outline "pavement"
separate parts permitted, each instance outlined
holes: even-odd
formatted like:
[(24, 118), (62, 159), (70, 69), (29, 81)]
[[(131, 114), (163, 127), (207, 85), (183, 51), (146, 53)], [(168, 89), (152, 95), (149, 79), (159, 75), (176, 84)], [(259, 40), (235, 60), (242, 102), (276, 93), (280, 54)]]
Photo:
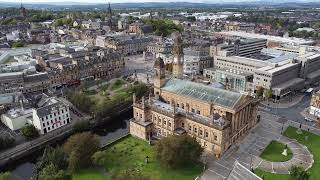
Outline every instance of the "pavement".
[[(259, 109), (262, 111), (264, 111), (277, 116), (281, 116), (282, 118), (296, 122), (302, 124), (302, 125), (315, 126), (315, 122), (306, 121), (305, 118), (301, 112), (306, 111), (304, 110), (310, 106), (311, 97), (309, 96), (300, 95), (300, 97), (294, 98), (290, 104), (286, 103), (281, 104), (278, 106), (269, 103), (269, 105), (264, 102), (261, 103)], [(281, 106), (281, 108), (278, 107)]]
[[(297, 142), (285, 137), (280, 134), (290, 124), (289, 121), (283, 121), (280, 116), (276, 116), (262, 111), (263, 112), (259, 112), (261, 116), (261, 120), (246, 136), (243, 140), (235, 144), (219, 159), (212, 156), (208, 156), (206, 160), (207, 164), (207, 169), (203, 173), (200, 179), (207, 180), (217, 180), (226, 179), (230, 173), (236, 160), (244, 166), (249, 169), (254, 168), (252, 169), (259, 168), (269, 172), (287, 174), (289, 168), (293, 165), (300, 165), (307, 169), (311, 167), (313, 162), (313, 158), (312, 154), (308, 151), (306, 147), (302, 145)], [(293, 158), (286, 162), (281, 162), (281, 163), (262, 160), (259, 156), (265, 148), (272, 140), (276, 140), (288, 145), (288, 147), (292, 150), (293, 154)], [(298, 124), (294, 122), (296, 125)]]

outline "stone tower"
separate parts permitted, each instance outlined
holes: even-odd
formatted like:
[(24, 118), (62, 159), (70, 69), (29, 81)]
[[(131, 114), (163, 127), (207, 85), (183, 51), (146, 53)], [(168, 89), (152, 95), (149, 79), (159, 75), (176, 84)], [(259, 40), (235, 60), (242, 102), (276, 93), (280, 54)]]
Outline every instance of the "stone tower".
[(110, 28), (111, 30), (112, 28), (112, 12), (110, 2), (108, 2), (107, 17), (108, 25)]
[(174, 36), (175, 36), (174, 39), (173, 56), (174, 56), (173, 63), (172, 71), (173, 77), (178, 78), (182, 78), (183, 74), (183, 70), (184, 58), (182, 42), (181, 34), (179, 33), (175, 33)]
[(20, 14), (21, 16), (25, 18), (26, 18), (27, 14), (27, 13), (26, 9), (23, 5), (21, 1)]
[(161, 88), (165, 83), (165, 65), (163, 59), (159, 57), (160, 58), (157, 58), (154, 64), (154, 94), (156, 95), (160, 95)]

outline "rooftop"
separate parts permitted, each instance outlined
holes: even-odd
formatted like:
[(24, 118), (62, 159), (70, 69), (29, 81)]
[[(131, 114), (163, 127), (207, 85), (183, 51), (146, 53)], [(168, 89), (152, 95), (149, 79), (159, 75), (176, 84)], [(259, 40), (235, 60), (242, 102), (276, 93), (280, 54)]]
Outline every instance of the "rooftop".
[(272, 41), (283, 43), (293, 44), (300, 45), (307, 44), (311, 44), (315, 42), (312, 40), (307, 40), (300, 38), (286, 38), (278, 36), (262, 35), (264, 34), (249, 33), (241, 31), (223, 31), (225, 32), (220, 32), (220, 34), (231, 36), (237, 36), (247, 38), (255, 38), (266, 39)]
[(171, 79), (166, 82), (166, 83), (162, 89), (166, 91), (174, 92), (175, 93), (179, 95), (186, 96), (204, 101), (211, 103), (217, 104), (224, 107), (233, 108), (240, 100), (244, 96), (239, 93), (229, 91), (221, 89), (215, 88), (205, 85), (189, 81), (177, 79)]

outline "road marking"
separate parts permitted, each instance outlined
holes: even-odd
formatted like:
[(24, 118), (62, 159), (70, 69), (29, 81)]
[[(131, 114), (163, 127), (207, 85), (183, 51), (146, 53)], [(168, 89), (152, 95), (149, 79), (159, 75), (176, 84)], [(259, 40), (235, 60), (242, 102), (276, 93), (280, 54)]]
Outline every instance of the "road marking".
[(258, 168), (264, 160), (261, 160), (255, 168)]
[(216, 164), (220, 166), (229, 170), (231, 170), (231, 169), (221, 164), (217, 161), (216, 163), (215, 161)]
[(275, 173), (273, 166), (273, 162), (271, 162), (272, 168), (272, 173)]
[(224, 176), (218, 173), (211, 169), (208, 169), (209, 171), (214, 173), (220, 176), (225, 179), (227, 177), (225, 176)]

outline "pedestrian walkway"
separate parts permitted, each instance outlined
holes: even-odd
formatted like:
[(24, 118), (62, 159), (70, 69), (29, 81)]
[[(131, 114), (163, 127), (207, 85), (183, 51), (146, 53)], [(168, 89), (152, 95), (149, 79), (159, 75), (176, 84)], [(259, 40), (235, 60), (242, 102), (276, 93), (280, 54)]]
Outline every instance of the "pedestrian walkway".
[(289, 174), (289, 170), (293, 165), (302, 166), (305, 170), (309, 169), (312, 165), (314, 161), (313, 156), (306, 147), (294, 140), (292, 140), (284, 136), (281, 136), (277, 141), (283, 144), (286, 144), (293, 154), (292, 158), (290, 160), (283, 162), (274, 162), (265, 160), (258, 156), (255, 156), (253, 162), (253, 167), (254, 169), (258, 168), (268, 172), (283, 174)]
[[(254, 169), (259, 168), (267, 172), (287, 174), (289, 173), (288, 169), (293, 165), (297, 165), (302, 166), (307, 169), (311, 167), (313, 163), (313, 157), (306, 147), (293, 140), (281, 135), (281, 133), (284, 129), (290, 125), (291, 121), (284, 123), (278, 122), (280, 117), (270, 114), (264, 112), (260, 114), (261, 116), (261, 120), (257, 126), (253, 129), (250, 132), (243, 140), (234, 145), (219, 159), (212, 157), (207, 157), (207, 169), (200, 178), (206, 180), (212, 179), (219, 180), (227, 179), (233, 168), (233, 166), (236, 160), (248, 169)], [(271, 162), (264, 160), (259, 157), (262, 152), (268, 145), (272, 140), (278, 141), (284, 144), (287, 144), (293, 153), (293, 157), (289, 161), (283, 162)], [(307, 128), (306, 126), (301, 128)]]

